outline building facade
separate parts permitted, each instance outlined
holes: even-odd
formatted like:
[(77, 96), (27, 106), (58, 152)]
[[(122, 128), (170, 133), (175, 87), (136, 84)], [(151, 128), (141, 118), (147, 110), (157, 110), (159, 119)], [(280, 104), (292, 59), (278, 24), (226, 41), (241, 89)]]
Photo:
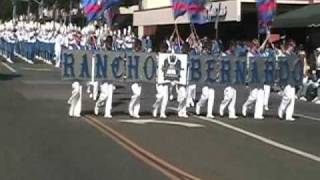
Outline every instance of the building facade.
[[(219, 15), (220, 26), (220, 30), (222, 37), (224, 36), (237, 35), (233, 38), (246, 37), (250, 38), (251, 36), (256, 37), (257, 31), (257, 23), (256, 0), (209, 0), (207, 5), (208, 15), (213, 21), (207, 25), (202, 25), (198, 29), (204, 33), (202, 34), (214, 34), (214, 19)], [(175, 23), (181, 27), (183, 34), (186, 30), (186, 35), (188, 32), (187, 27), (190, 23), (187, 15), (179, 17), (176, 21), (174, 20), (171, 6), (172, 6), (171, 0), (142, 0), (140, 6), (140, 10), (133, 12), (133, 25), (138, 28), (138, 32), (139, 36), (146, 35), (156, 35), (159, 31), (163, 32), (170, 31)], [(312, 3), (308, 0), (277, 0), (278, 6), (278, 14)], [(215, 11), (220, 7), (220, 12)]]

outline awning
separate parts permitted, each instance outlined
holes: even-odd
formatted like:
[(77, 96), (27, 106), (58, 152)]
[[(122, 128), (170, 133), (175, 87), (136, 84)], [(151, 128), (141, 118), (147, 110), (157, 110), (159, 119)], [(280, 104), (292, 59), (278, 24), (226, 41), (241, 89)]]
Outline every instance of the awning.
[(314, 27), (320, 27), (320, 4), (315, 4), (311, 5), (305, 6), (304, 7), (282, 14), (276, 17), (274, 22), (273, 23), (273, 28), (293, 28)]

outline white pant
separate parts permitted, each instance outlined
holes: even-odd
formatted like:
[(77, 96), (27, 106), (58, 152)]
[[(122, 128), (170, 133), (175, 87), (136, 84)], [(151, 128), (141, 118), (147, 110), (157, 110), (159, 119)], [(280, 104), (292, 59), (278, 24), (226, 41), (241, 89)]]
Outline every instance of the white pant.
[(142, 90), (141, 86), (140, 86), (136, 83), (135, 83), (131, 85), (132, 94), (131, 99), (129, 105), (129, 112), (130, 116), (137, 118), (139, 118), (140, 107), (141, 91)]
[(177, 88), (177, 100), (179, 104), (178, 107), (178, 116), (181, 117), (187, 117), (187, 91), (186, 87), (182, 86), (181, 86)]
[(187, 88), (187, 107), (193, 107), (194, 105), (194, 100), (196, 97), (196, 85), (194, 84), (192, 85), (188, 85)]
[(269, 100), (270, 96), (271, 86), (269, 85), (264, 85), (264, 107), (267, 108), (269, 107)]
[(56, 63), (55, 65), (56, 67), (60, 67), (61, 59), (61, 51), (63, 50), (59, 49), (56, 49), (55, 51)]
[(284, 112), (286, 115), (286, 119), (292, 119), (293, 117), (295, 102), (295, 88), (293, 86), (289, 85), (287, 85), (284, 90), (282, 100), (278, 110), (280, 115), (282, 116)]
[(113, 92), (115, 89), (115, 87), (111, 84), (105, 83), (101, 85), (101, 93), (97, 102), (96, 101), (95, 109), (95, 113), (97, 116), (99, 112), (99, 108), (103, 106), (105, 103), (105, 113), (104, 117), (109, 118), (113, 117), (111, 116), (112, 104)]
[(156, 117), (158, 112), (159, 106), (160, 108), (160, 116), (162, 117), (166, 117), (166, 110), (168, 102), (168, 97), (169, 85), (165, 84), (166, 85), (157, 85), (157, 90), (156, 101), (153, 106), (153, 116), (155, 116)]
[(228, 86), (230, 87), (225, 88), (224, 93), (224, 98), (221, 103), (220, 106), (220, 113), (221, 115), (225, 114), (223, 113), (226, 107), (228, 106), (229, 116), (230, 117), (235, 117), (236, 115), (235, 111), (236, 99), (236, 90), (235, 88)]
[(89, 93), (89, 97), (93, 99), (95, 101), (96, 101), (98, 97), (99, 83), (98, 81), (93, 81), (95, 82), (89, 82), (87, 85), (87, 93)]
[(214, 89), (206, 87), (205, 86), (202, 90), (202, 94), (200, 99), (196, 105), (196, 114), (200, 114), (201, 107), (203, 107), (207, 101), (207, 117), (209, 117), (213, 116), (212, 113), (214, 105), (215, 91)]
[(169, 87), (169, 93), (168, 91), (170, 101), (172, 101), (174, 99), (173, 92), (174, 86), (176, 89), (176, 93), (177, 91), (177, 85), (175, 83), (171, 83)]
[(246, 115), (247, 108), (248, 109), (250, 109), (253, 104), (254, 103), (255, 103), (254, 118), (257, 119), (263, 119), (263, 110), (264, 94), (264, 90), (260, 88), (256, 88), (251, 91), (249, 96), (247, 100), (244, 104), (242, 108), (243, 114)]
[(68, 101), (68, 104), (70, 104), (69, 112), (69, 116), (74, 117), (80, 117), (81, 113), (82, 103), (82, 86), (77, 82), (76, 82), (72, 84), (72, 88), (73, 88), (72, 94)]

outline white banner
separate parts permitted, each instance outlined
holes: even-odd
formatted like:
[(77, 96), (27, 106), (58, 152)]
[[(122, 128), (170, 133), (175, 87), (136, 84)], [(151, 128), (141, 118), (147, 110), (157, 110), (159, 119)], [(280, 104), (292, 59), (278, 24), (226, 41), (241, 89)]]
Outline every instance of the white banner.
[(159, 54), (158, 71), (158, 78), (157, 82), (160, 84), (169, 83), (173, 82), (177, 84), (186, 85), (187, 83), (187, 70), (188, 56), (185, 54), (166, 54), (161, 53)]

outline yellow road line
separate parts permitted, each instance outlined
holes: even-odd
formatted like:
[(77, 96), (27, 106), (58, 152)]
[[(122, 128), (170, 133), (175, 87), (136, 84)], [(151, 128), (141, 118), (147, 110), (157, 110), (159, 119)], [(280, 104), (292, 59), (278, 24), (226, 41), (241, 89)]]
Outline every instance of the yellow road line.
[(145, 163), (156, 169), (168, 177), (168, 178), (176, 180), (180, 179), (189, 180), (200, 180), (200, 178), (194, 176), (176, 167), (161, 159), (155, 155), (147, 151), (132, 141), (113, 129), (95, 118), (89, 115), (88, 115), (84, 117), (84, 120), (89, 124), (101, 132), (111, 138), (116, 142), (127, 150), (133, 155), (144, 162)]

